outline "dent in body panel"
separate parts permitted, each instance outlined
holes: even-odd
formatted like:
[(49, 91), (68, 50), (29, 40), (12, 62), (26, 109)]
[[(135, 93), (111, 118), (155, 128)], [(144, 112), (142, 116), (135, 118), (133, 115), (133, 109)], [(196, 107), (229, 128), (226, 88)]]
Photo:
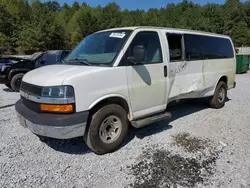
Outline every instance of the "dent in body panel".
[(190, 98), (199, 98), (213, 96), (217, 84), (222, 76), (226, 76), (228, 80), (227, 84), (229, 88), (232, 88), (235, 80), (235, 59), (218, 59), (214, 60), (210, 60), (198, 61), (188, 62), (185, 70), (181, 72), (179, 68), (181, 66), (174, 65), (170, 63), (171, 69), (176, 69), (170, 71), (170, 83), (171, 85), (169, 95), (169, 102), (179, 99)]
[(181, 93), (181, 91), (182, 89), (180, 84), (176, 83), (175, 84), (175, 80), (176, 76), (177, 76), (183, 72), (187, 66), (187, 62), (177, 62), (175, 63), (177, 64), (173, 64), (176, 62), (172, 62), (169, 66), (170, 68), (170, 83), (169, 96), (171, 96), (171, 93)]
[(169, 71), (175, 75), (181, 74), (186, 68), (187, 68), (188, 64), (185, 60), (184, 62), (179, 62), (181, 63), (177, 64), (175, 69), (172, 69)]
[(212, 92), (210, 91), (213, 91), (213, 87), (209, 87), (211, 88), (207, 88), (203, 90), (196, 90), (194, 93), (193, 91), (183, 94), (181, 94), (177, 96), (170, 98), (168, 102), (169, 103), (176, 100), (183, 99), (199, 98), (201, 98), (206, 97), (211, 95), (208, 95)]
[(195, 98), (200, 95), (204, 87), (202, 69), (202, 61), (186, 61), (182, 62), (171, 62), (169, 65), (170, 69), (170, 82), (169, 99), (170, 103), (171, 101), (183, 98)]

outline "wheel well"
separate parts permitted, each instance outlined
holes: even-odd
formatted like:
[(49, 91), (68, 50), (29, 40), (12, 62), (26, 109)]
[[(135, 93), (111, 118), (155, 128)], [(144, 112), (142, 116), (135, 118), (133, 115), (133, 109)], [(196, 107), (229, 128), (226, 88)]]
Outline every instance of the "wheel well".
[(22, 73), (24, 74), (28, 72), (26, 71), (18, 71), (14, 72), (11, 72), (9, 75), (9, 80), (10, 80), (16, 75)]
[(224, 81), (226, 84), (227, 86), (228, 78), (225, 76), (223, 76), (219, 79), (218, 84), (220, 81)]
[(90, 111), (91, 115), (92, 114), (105, 105), (110, 104), (117, 104), (124, 108), (124, 109), (128, 114), (129, 116), (130, 109), (129, 111), (129, 107), (125, 99), (124, 99), (120, 97), (111, 97), (106, 99), (105, 99), (96, 104)]

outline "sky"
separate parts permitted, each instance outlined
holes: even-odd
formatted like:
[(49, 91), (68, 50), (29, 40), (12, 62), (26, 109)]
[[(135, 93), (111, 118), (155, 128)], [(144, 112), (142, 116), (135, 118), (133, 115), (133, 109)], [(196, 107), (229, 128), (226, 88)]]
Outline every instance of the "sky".
[[(94, 6), (100, 5), (103, 6), (107, 5), (110, 2), (115, 2), (120, 6), (122, 10), (127, 9), (131, 10), (138, 9), (142, 9), (147, 10), (150, 8), (159, 8), (164, 7), (169, 3), (179, 3), (183, 1), (184, 0), (57, 0), (62, 6), (65, 2), (67, 3), (71, 6), (74, 1), (78, 1), (80, 4), (84, 2), (89, 5), (93, 7)], [(203, 5), (207, 3), (214, 3), (221, 4), (225, 3), (225, 0), (192, 0), (193, 3), (195, 3)], [(41, 0), (42, 2), (47, 1), (45, 0)]]

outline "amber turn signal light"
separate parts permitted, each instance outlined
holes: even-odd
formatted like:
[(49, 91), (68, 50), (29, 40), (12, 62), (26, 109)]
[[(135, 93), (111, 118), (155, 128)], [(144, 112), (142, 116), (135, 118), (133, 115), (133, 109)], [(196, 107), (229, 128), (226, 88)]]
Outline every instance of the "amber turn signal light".
[(73, 105), (71, 104), (61, 105), (45, 104), (41, 104), (40, 106), (40, 110), (42, 111), (49, 112), (64, 113), (68, 113), (73, 112)]

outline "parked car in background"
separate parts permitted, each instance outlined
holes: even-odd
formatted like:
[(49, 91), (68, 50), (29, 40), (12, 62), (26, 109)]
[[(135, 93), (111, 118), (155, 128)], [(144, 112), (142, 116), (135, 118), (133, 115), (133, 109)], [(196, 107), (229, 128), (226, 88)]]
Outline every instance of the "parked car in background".
[(58, 64), (68, 55), (70, 51), (66, 50), (54, 50), (56, 51), (37, 52), (33, 54), (30, 58), (10, 57), (7, 56), (5, 57), (0, 58), (0, 61), (3, 62), (1, 66), (0, 73), (0, 84), (4, 84), (8, 87), (17, 92), (19, 91), (20, 85), (22, 78), (25, 74), (31, 70), (47, 65)]
[(47, 52), (36, 61), (36, 68), (47, 65), (60, 64), (64, 58), (68, 55), (70, 51), (66, 50), (55, 50), (53, 51), (49, 51)]
[(8, 65), (12, 64), (12, 61), (9, 59), (1, 59), (0, 57), (0, 71), (4, 65)]

